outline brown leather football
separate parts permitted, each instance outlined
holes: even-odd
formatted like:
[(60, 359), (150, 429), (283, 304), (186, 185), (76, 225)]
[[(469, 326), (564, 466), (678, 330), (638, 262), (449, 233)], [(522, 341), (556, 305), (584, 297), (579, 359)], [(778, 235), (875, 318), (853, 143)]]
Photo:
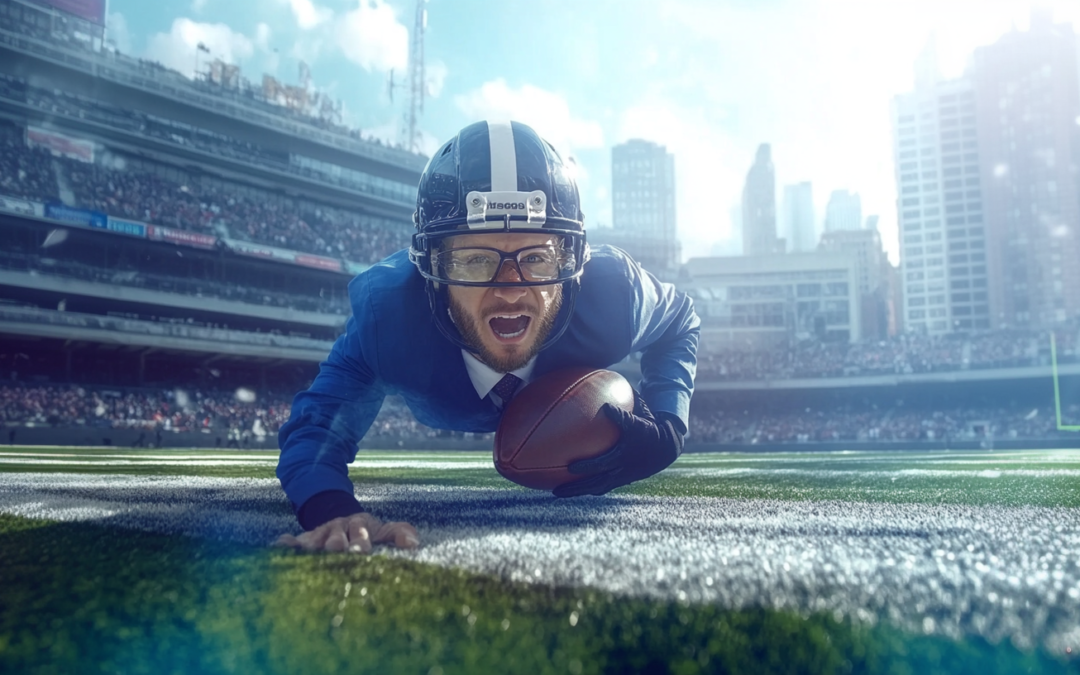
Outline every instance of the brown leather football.
[(624, 377), (613, 371), (584, 368), (569, 368), (544, 375), (524, 387), (511, 401), (504, 412), (495, 436), (493, 455), (496, 468), (507, 479), (529, 488), (551, 490), (557, 486), (584, 477), (569, 473), (567, 465), (578, 460), (594, 457), (609, 450), (619, 440), (620, 430), (599, 409), (607, 401), (629, 412), (633, 411), (633, 389)]

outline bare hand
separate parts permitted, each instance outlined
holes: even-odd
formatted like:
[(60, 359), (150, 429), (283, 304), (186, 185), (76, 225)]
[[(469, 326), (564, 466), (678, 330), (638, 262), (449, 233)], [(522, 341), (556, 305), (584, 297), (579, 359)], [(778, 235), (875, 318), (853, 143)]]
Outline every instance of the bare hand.
[(369, 513), (361, 513), (350, 516), (333, 519), (314, 529), (297, 536), (289, 534), (281, 535), (273, 546), (288, 547), (310, 551), (370, 553), (374, 543), (390, 543), (398, 547), (411, 549), (419, 547), (419, 538), (416, 528), (406, 522), (390, 522), (384, 523)]

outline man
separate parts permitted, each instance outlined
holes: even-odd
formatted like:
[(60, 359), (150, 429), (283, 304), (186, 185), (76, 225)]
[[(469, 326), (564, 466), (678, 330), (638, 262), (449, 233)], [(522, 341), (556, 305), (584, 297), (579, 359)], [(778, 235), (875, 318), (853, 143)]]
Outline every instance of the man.
[(435, 428), (475, 432), (495, 431), (504, 405), (524, 385), (547, 372), (572, 366), (607, 367), (640, 350), (643, 376), (633, 415), (610, 406), (604, 410), (622, 430), (619, 444), (601, 457), (576, 463), (570, 469), (583, 477), (553, 490), (556, 496), (598, 495), (666, 469), (681, 453), (696, 365), (699, 322), (688, 297), (644, 271), (622, 251), (604, 245), (591, 252), (586, 243), (578, 192), (571, 170), (548, 143), (526, 125), (481, 122), (468, 126), (436, 152), (420, 179), (414, 222), (416, 228), (411, 249), (392, 255), (355, 278), (349, 288), (353, 314), (310, 388), (295, 397), (290, 418), (279, 433), (281, 453), (277, 474), (305, 532), (301, 536), (283, 535), (278, 544), (313, 550), (368, 552), (374, 542), (412, 548), (420, 544), (416, 529), (406, 523), (385, 523), (366, 512), (354, 495), (347, 468), (387, 394), (400, 394), (420, 422)]

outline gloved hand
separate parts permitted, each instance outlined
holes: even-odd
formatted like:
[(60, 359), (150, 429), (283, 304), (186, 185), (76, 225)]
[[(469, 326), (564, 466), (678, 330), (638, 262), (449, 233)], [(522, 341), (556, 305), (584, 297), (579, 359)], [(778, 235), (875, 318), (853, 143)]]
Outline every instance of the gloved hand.
[(600, 409), (621, 429), (620, 439), (612, 449), (598, 457), (577, 461), (568, 466), (569, 473), (588, 476), (556, 487), (552, 493), (557, 497), (568, 497), (586, 495), (602, 495), (617, 487), (654, 475), (674, 462), (681, 453), (683, 445), (682, 422), (675, 416), (663, 412), (657, 419), (635, 390), (634, 413), (629, 413), (609, 403), (605, 403)]

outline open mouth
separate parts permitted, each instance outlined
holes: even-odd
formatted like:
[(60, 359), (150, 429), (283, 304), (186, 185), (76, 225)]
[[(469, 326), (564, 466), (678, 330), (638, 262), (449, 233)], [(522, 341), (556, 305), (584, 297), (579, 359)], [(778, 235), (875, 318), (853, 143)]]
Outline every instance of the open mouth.
[(511, 342), (516, 341), (524, 336), (531, 322), (531, 318), (523, 314), (514, 314), (512, 315), (497, 315), (492, 317), (488, 322), (491, 329), (498, 340), (505, 342)]

